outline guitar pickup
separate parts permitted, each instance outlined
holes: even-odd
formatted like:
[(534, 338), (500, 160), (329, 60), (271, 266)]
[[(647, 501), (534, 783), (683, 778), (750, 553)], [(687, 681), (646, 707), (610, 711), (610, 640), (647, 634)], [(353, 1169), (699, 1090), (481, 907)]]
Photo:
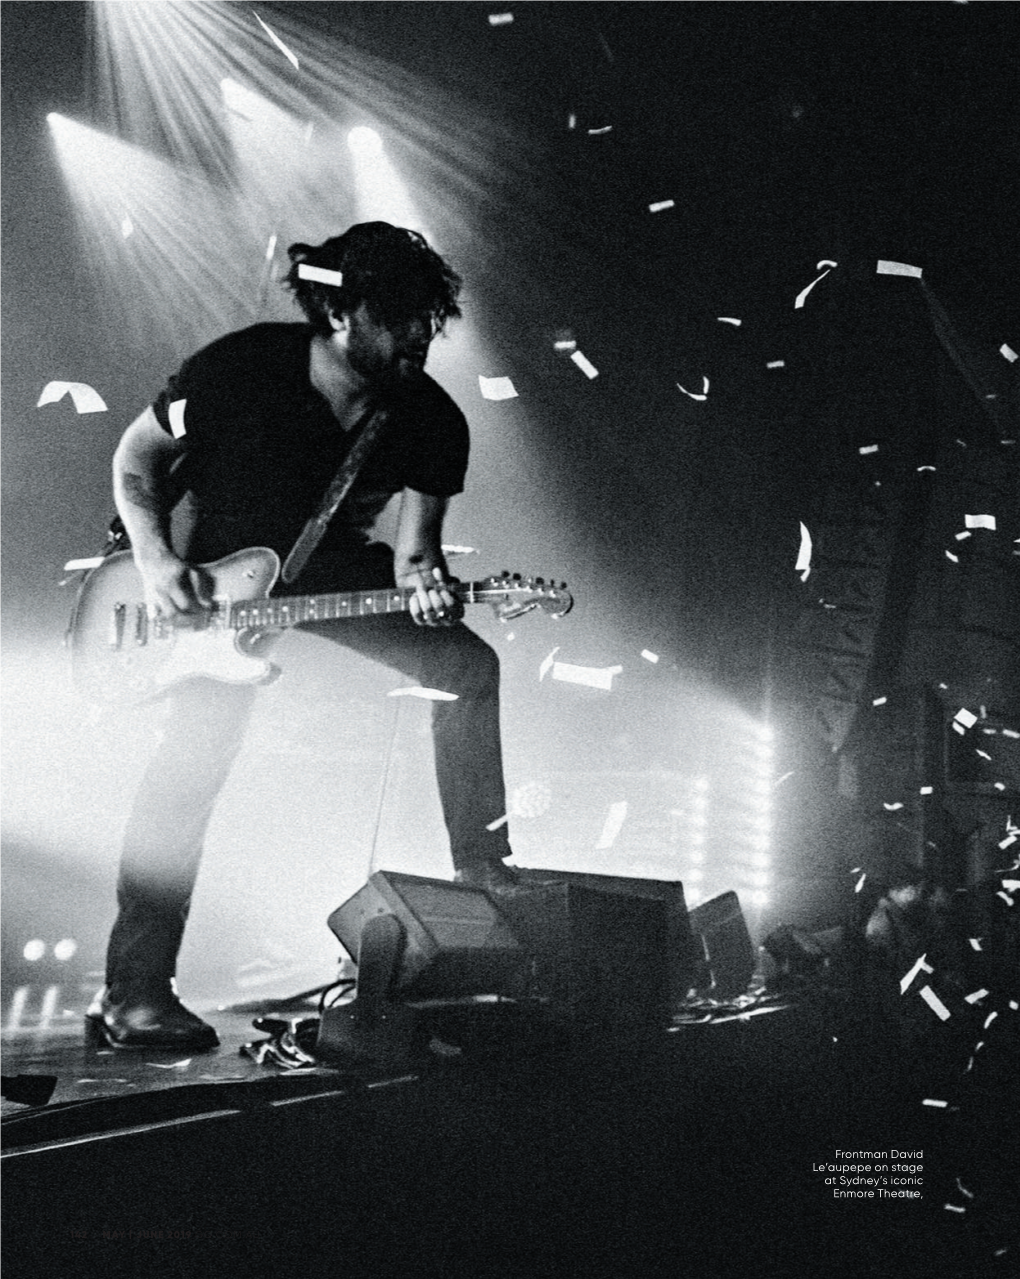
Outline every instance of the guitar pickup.
[(118, 651), (122, 648), (126, 617), (126, 607), (123, 603), (119, 603), (114, 606), (111, 616), (108, 640), (108, 645), (111, 650)]
[(135, 628), (135, 644), (138, 646), (143, 646), (147, 644), (148, 638), (148, 614), (146, 606), (143, 604), (136, 605)]

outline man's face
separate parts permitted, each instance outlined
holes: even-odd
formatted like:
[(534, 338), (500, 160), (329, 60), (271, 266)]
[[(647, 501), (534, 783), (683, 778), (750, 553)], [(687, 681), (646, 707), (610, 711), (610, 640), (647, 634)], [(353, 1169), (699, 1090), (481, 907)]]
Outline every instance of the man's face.
[(415, 319), (401, 323), (386, 323), (373, 318), (364, 303), (347, 315), (346, 358), (353, 371), (368, 382), (383, 387), (393, 387), (411, 381), (420, 375), (424, 368), (432, 335), (431, 323), (426, 319)]

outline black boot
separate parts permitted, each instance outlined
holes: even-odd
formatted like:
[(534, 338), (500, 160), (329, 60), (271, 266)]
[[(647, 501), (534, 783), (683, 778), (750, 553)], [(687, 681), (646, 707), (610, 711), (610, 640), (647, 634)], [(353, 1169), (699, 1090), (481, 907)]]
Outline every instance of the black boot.
[(89, 1038), (103, 1042), (116, 1049), (153, 1049), (203, 1051), (215, 1048), (219, 1040), (214, 1028), (181, 1005), (170, 979), (111, 984), (99, 991), (86, 1013), (86, 1033)]

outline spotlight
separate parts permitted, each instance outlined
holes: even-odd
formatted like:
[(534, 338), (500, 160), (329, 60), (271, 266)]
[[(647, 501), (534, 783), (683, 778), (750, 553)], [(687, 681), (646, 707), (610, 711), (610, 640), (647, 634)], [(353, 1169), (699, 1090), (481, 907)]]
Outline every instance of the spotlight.
[(23, 955), (26, 960), (33, 962), (40, 960), (44, 956), (46, 949), (46, 945), (42, 940), (34, 939), (27, 942), (23, 950)]
[(355, 155), (368, 156), (381, 155), (383, 148), (382, 140), (379, 135), (371, 128), (364, 126), (358, 126), (349, 131), (347, 140), (349, 147)]
[(57, 960), (62, 961), (66, 961), (72, 958), (77, 950), (77, 943), (72, 939), (64, 938), (54, 945), (54, 955)]

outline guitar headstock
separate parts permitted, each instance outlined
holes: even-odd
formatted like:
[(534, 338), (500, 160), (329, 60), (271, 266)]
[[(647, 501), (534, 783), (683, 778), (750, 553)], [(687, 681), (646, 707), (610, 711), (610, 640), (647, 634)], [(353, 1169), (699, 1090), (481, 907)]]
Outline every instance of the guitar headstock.
[(488, 578), (479, 584), (487, 600), (491, 603), (498, 618), (505, 622), (538, 608), (557, 618), (564, 616), (572, 607), (573, 599), (565, 584), (546, 583), (542, 577), (523, 577), (519, 574), (506, 573)]

